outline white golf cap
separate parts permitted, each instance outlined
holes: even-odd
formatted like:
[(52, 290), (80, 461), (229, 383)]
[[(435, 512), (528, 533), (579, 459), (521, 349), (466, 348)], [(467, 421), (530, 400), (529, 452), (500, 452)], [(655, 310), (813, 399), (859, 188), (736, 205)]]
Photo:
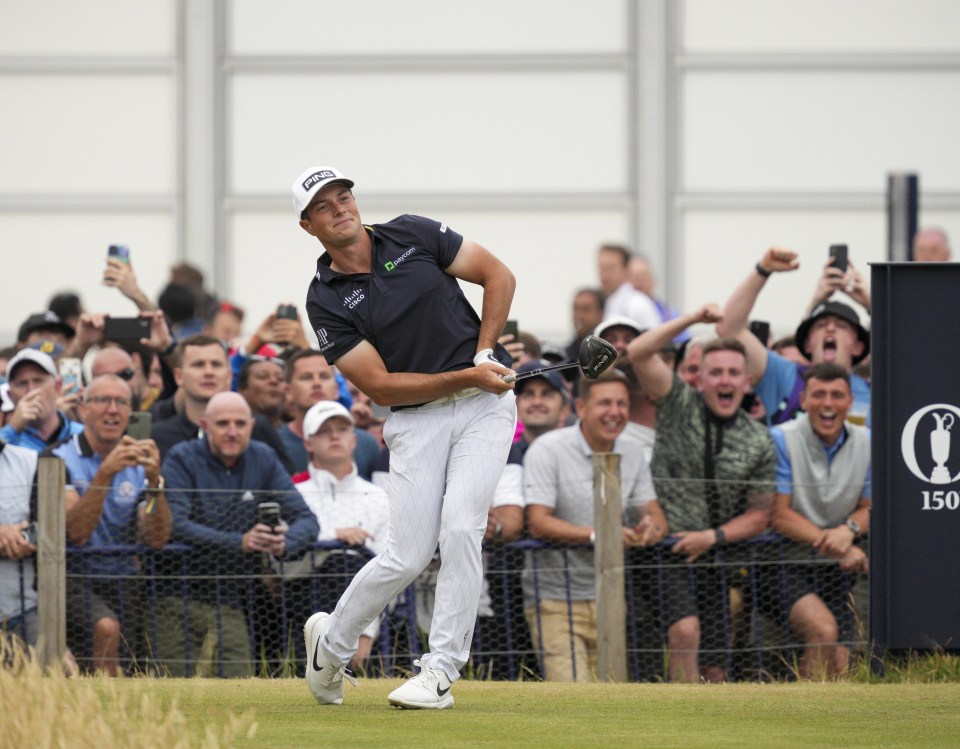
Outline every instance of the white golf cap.
[(9, 395), (9, 382), (0, 383), (0, 412), (7, 413), (14, 411), (15, 407)]
[(333, 183), (340, 183), (352, 188), (355, 182), (345, 177), (336, 167), (322, 166), (315, 166), (307, 169), (296, 179), (292, 186), (293, 204), (297, 214), (300, 215), (308, 206), (317, 192), (327, 185)]
[(640, 325), (631, 318), (624, 316), (613, 316), (604, 320), (594, 328), (593, 335), (599, 338), (603, 338), (603, 334), (613, 327), (625, 327), (631, 329), (638, 335), (644, 332)]
[(313, 405), (304, 416), (303, 427), (303, 433), (305, 437), (313, 437), (329, 418), (339, 417), (345, 419), (352, 425), (356, 422), (347, 408), (336, 401), (323, 400)]
[(56, 366), (53, 359), (48, 354), (33, 348), (25, 348), (20, 351), (8, 362), (7, 369), (7, 376), (8, 380), (12, 380), (15, 370), (25, 363), (31, 363), (37, 366), (55, 378), (59, 376)]

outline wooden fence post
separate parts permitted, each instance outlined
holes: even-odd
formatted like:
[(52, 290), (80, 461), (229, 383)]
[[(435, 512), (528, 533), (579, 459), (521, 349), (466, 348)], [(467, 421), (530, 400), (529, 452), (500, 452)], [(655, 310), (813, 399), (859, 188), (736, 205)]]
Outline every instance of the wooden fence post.
[(594, 552), (596, 583), (597, 621), (598, 679), (602, 682), (626, 682), (626, 616), (622, 508), (620, 462), (621, 455), (613, 453), (593, 454), (594, 482), (594, 527), (596, 536)]
[(65, 472), (63, 460), (53, 457), (44, 457), (39, 459), (37, 524), (38, 530), (37, 573), (38, 589), (38, 637), (37, 652), (42, 669), (60, 668), (66, 647), (65, 592)]

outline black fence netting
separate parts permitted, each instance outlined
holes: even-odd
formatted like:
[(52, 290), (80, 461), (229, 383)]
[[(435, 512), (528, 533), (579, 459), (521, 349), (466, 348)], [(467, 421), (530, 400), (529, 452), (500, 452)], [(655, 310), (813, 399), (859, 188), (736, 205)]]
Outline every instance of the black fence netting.
[[(278, 498), (260, 491), (200, 491), (189, 521), (207, 529), (190, 544), (175, 522), (169, 542), (157, 549), (138, 543), (111, 543), (110, 513), (105, 511), (105, 531), (84, 545), (66, 543), (66, 644), (81, 670), (111, 669), (174, 676), (290, 676), (303, 674), (306, 656), (302, 628), (313, 611), (331, 611), (356, 573), (383, 548), (384, 536), (351, 545), (338, 541), (333, 528), (326, 528), (298, 554), (281, 556), (243, 549), (242, 536), (268, 513)], [(864, 572), (843, 570), (837, 560), (768, 530), (752, 539), (712, 548), (692, 562), (673, 551), (676, 539), (670, 536), (652, 546), (624, 548), (623, 571), (627, 678), (637, 681), (676, 680), (711, 670), (733, 680), (791, 679), (866, 647), (867, 577)], [(596, 678), (598, 649), (594, 546), (552, 544), (524, 536), (509, 543), (484, 543), (484, 578), (470, 658), (463, 675), (476, 678), (582, 680)], [(368, 675), (408, 674), (413, 659), (428, 649), (440, 554), (364, 631), (352, 668)], [(36, 559), (0, 560), (4, 630), (29, 642), (36, 640)], [(362, 527), (349, 510), (359, 499), (341, 493), (335, 497), (343, 527)], [(144, 522), (144, 502), (135, 513), (116, 513), (139, 526)], [(636, 522), (637, 508), (625, 509), (624, 524)], [(288, 520), (280, 515), (278, 528), (283, 532)], [(866, 550), (864, 536), (854, 542)], [(582, 501), (592, 503), (591, 488)], [(116, 538), (130, 537), (117, 529)]]

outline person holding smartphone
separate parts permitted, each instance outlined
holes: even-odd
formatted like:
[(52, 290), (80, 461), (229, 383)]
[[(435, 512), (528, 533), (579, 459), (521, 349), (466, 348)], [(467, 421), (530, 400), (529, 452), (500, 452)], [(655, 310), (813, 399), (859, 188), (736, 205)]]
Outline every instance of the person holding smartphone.
[(27, 533), (31, 517), (31, 490), (35, 482), (39, 454), (35, 451), (7, 444), (0, 439), (0, 634), (0, 639), (14, 640), (19, 645), (36, 646), (38, 631), (35, 543), (31, 543)]
[(109, 287), (116, 288), (126, 297), (136, 305), (141, 312), (154, 312), (157, 307), (139, 285), (131, 261), (129, 249), (121, 245), (109, 245), (106, 262), (102, 277), (102, 285)]
[[(250, 638), (247, 625), (249, 603), (275, 605), (265, 588), (247, 585), (264, 572), (264, 554), (282, 560), (299, 557), (317, 537), (320, 530), (315, 517), (300, 496), (272, 447), (252, 439), (254, 420), (249, 404), (238, 393), (227, 391), (212, 395), (201, 419), (202, 438), (183, 441), (171, 448), (162, 465), (173, 519), (173, 541), (193, 547), (188, 557), (189, 598), (183, 598), (181, 559), (177, 559), (169, 580), (161, 582), (155, 652), (161, 669), (175, 676), (194, 676), (205, 637), (215, 631), (218, 643), (213, 660), (214, 676), (252, 676), (256, 664), (251, 659)], [(278, 503), (281, 523), (274, 527), (260, 521), (260, 499)]]
[[(79, 409), (84, 422), (83, 430), (51, 451), (64, 461), (67, 475), (66, 510), (67, 539), (70, 545), (97, 548), (143, 542), (152, 548), (160, 548), (169, 541), (173, 520), (165, 497), (159, 450), (153, 440), (136, 440), (126, 434), (132, 407), (132, 392), (128, 383), (117, 375), (106, 374), (95, 377), (86, 389)], [(141, 656), (143, 625), (141, 614), (145, 607), (144, 586), (138, 560), (132, 555), (102, 555), (86, 554), (68, 556), (67, 621), (75, 625), (67, 633), (72, 652), (79, 654), (90, 671), (116, 676), (121, 672), (121, 641), (125, 642), (132, 658)]]
[(0, 430), (0, 438), (11, 444), (25, 447), (39, 452), (82, 431), (84, 425), (71, 419), (56, 407), (62, 388), (61, 378), (53, 359), (47, 354), (32, 348), (24, 348), (8, 362), (7, 373), (9, 393), (14, 409), (7, 417), (5, 425)]
[(862, 306), (868, 313), (871, 308), (871, 299), (869, 286), (864, 277), (849, 258), (848, 246), (844, 244), (835, 244), (830, 246), (828, 254), (808, 309), (808, 313), (822, 303), (827, 301), (837, 292), (842, 292)]
[[(794, 418), (800, 410), (800, 399), (803, 388), (803, 375), (807, 366), (786, 359), (776, 352), (766, 348), (748, 329), (748, 318), (759, 295), (774, 274), (794, 271), (800, 266), (797, 252), (784, 248), (769, 248), (727, 301), (721, 319), (716, 326), (717, 335), (737, 338), (746, 347), (749, 373), (757, 395), (764, 402), (767, 426), (783, 423)], [(829, 255), (814, 298), (816, 303), (797, 328), (795, 339), (798, 350), (813, 364), (833, 362), (851, 374), (851, 387), (855, 401), (850, 411), (863, 423), (869, 421), (870, 387), (866, 380), (852, 372), (853, 367), (865, 359), (870, 349), (870, 335), (859, 314), (844, 296), (832, 296), (840, 284), (847, 284), (847, 296), (865, 306), (869, 304), (869, 295), (864, 290), (849, 259), (846, 274), (834, 265), (836, 255)]]

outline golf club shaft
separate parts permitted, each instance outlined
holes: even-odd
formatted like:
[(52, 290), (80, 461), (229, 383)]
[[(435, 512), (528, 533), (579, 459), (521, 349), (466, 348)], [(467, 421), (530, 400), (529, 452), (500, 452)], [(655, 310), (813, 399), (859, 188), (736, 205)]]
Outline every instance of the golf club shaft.
[(504, 382), (513, 382), (524, 379), (538, 376), (546, 372), (574, 368), (580, 365), (575, 362), (567, 362), (569, 363), (560, 364), (529, 371), (519, 375), (515, 374), (511, 374), (504, 377)]

